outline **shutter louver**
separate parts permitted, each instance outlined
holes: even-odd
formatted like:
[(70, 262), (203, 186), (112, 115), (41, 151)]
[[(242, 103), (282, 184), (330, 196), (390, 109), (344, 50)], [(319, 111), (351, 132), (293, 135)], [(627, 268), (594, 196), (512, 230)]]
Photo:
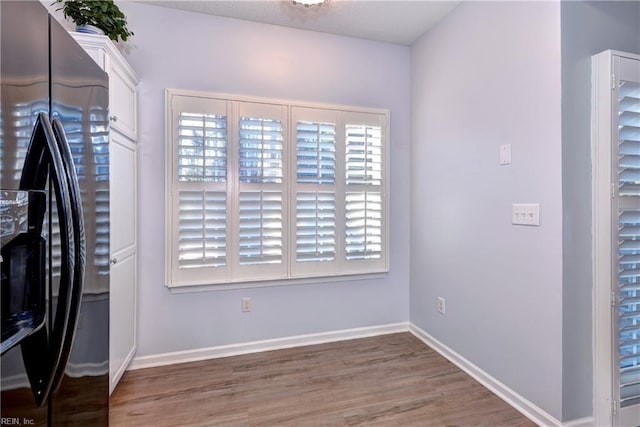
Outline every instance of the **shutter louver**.
[(242, 116), (239, 121), (240, 141), (240, 183), (282, 183), (283, 171), (283, 125), (281, 120), (247, 117)]
[(239, 228), (239, 251), (240, 265), (278, 264), (282, 262), (283, 242), (282, 193), (278, 191), (249, 191), (240, 193), (239, 202), (240, 219)]
[(167, 90), (168, 143), (167, 157), (171, 165), (171, 174), (166, 179), (171, 191), (167, 204), (167, 218), (172, 228), (167, 235), (166, 256), (170, 267), (165, 271), (169, 287), (245, 283), (378, 273), (388, 270), (387, 221), (386, 144), (388, 115), (381, 111), (340, 106), (300, 105), (263, 99), (255, 100), (223, 95)]
[(296, 134), (297, 155), (296, 159), (297, 171), (297, 183), (325, 184), (335, 184), (336, 142), (336, 126), (332, 123), (319, 123), (303, 121), (297, 121)]
[(374, 259), (379, 259), (382, 255), (382, 202), (381, 193), (377, 192), (348, 192), (346, 195), (345, 212), (345, 251), (347, 260)]
[(179, 196), (178, 260), (178, 266), (182, 268), (219, 267), (226, 265), (226, 193), (217, 191), (180, 191)]
[(640, 195), (640, 83), (636, 82), (621, 81), (619, 89), (619, 124), (618, 128), (619, 148), (619, 189), (620, 195)]
[(296, 261), (331, 261), (335, 259), (336, 249), (336, 217), (335, 194), (324, 192), (298, 192), (296, 208)]
[[(618, 232), (618, 321), (619, 330), (618, 341), (619, 346), (620, 392), (620, 407), (640, 404), (640, 209), (620, 209)], [(640, 83), (621, 80), (618, 89), (618, 185), (621, 198), (619, 203), (626, 203), (630, 200), (634, 200), (633, 206), (637, 206), (637, 197), (628, 200), (625, 196), (640, 196)]]
[(346, 183), (349, 185), (361, 184), (368, 185), (381, 185), (382, 181), (382, 134), (380, 126), (354, 125), (348, 124), (346, 127), (346, 139), (345, 143), (346, 153)]
[(177, 159), (178, 175), (178, 181), (197, 182), (226, 182), (227, 156), (226, 152), (227, 146), (227, 120), (225, 115), (181, 112), (178, 119)]
[(619, 222), (618, 284), (619, 328), (620, 383), (620, 402), (622, 407), (633, 404), (640, 403), (640, 210), (630, 209), (620, 211)]

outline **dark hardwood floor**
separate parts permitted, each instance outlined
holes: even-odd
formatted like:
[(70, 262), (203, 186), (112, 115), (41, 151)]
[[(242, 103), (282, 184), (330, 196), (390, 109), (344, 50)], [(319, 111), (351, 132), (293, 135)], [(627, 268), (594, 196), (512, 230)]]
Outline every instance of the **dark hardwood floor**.
[(408, 332), (368, 338), (252, 354), (127, 372), (111, 398), (110, 425), (115, 426), (347, 426), (360, 425), (395, 426), (534, 426), (534, 424)]

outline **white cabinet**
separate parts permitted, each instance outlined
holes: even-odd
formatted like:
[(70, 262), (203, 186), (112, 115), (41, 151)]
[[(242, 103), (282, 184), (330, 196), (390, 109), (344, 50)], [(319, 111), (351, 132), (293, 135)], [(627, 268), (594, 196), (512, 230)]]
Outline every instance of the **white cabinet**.
[(106, 36), (72, 33), (73, 37), (109, 76), (110, 120), (110, 140), (109, 145), (110, 163), (110, 353), (109, 373), (110, 377), (110, 392), (112, 392), (135, 354), (136, 348), (136, 300), (137, 266), (137, 144), (137, 87), (139, 79), (112, 42)]

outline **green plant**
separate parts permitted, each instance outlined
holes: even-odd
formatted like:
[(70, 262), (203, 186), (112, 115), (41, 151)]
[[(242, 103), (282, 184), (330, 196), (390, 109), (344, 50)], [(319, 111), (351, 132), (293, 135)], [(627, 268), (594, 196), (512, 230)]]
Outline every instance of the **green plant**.
[(127, 26), (126, 17), (113, 0), (56, 0), (53, 4), (62, 3), (61, 7), (56, 10), (63, 10), (65, 18), (70, 18), (76, 25), (92, 25), (104, 31), (109, 38), (117, 42), (120, 37), (124, 42), (135, 33), (128, 30)]

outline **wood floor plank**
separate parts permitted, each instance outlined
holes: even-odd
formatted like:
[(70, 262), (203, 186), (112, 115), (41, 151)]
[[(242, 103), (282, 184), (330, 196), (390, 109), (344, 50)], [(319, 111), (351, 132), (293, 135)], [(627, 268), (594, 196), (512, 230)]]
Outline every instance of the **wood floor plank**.
[(116, 426), (400, 426), (506, 426), (527, 427), (536, 425), (409, 333), (400, 333), (367, 338), (223, 358), (126, 372), (111, 399), (110, 424)]

